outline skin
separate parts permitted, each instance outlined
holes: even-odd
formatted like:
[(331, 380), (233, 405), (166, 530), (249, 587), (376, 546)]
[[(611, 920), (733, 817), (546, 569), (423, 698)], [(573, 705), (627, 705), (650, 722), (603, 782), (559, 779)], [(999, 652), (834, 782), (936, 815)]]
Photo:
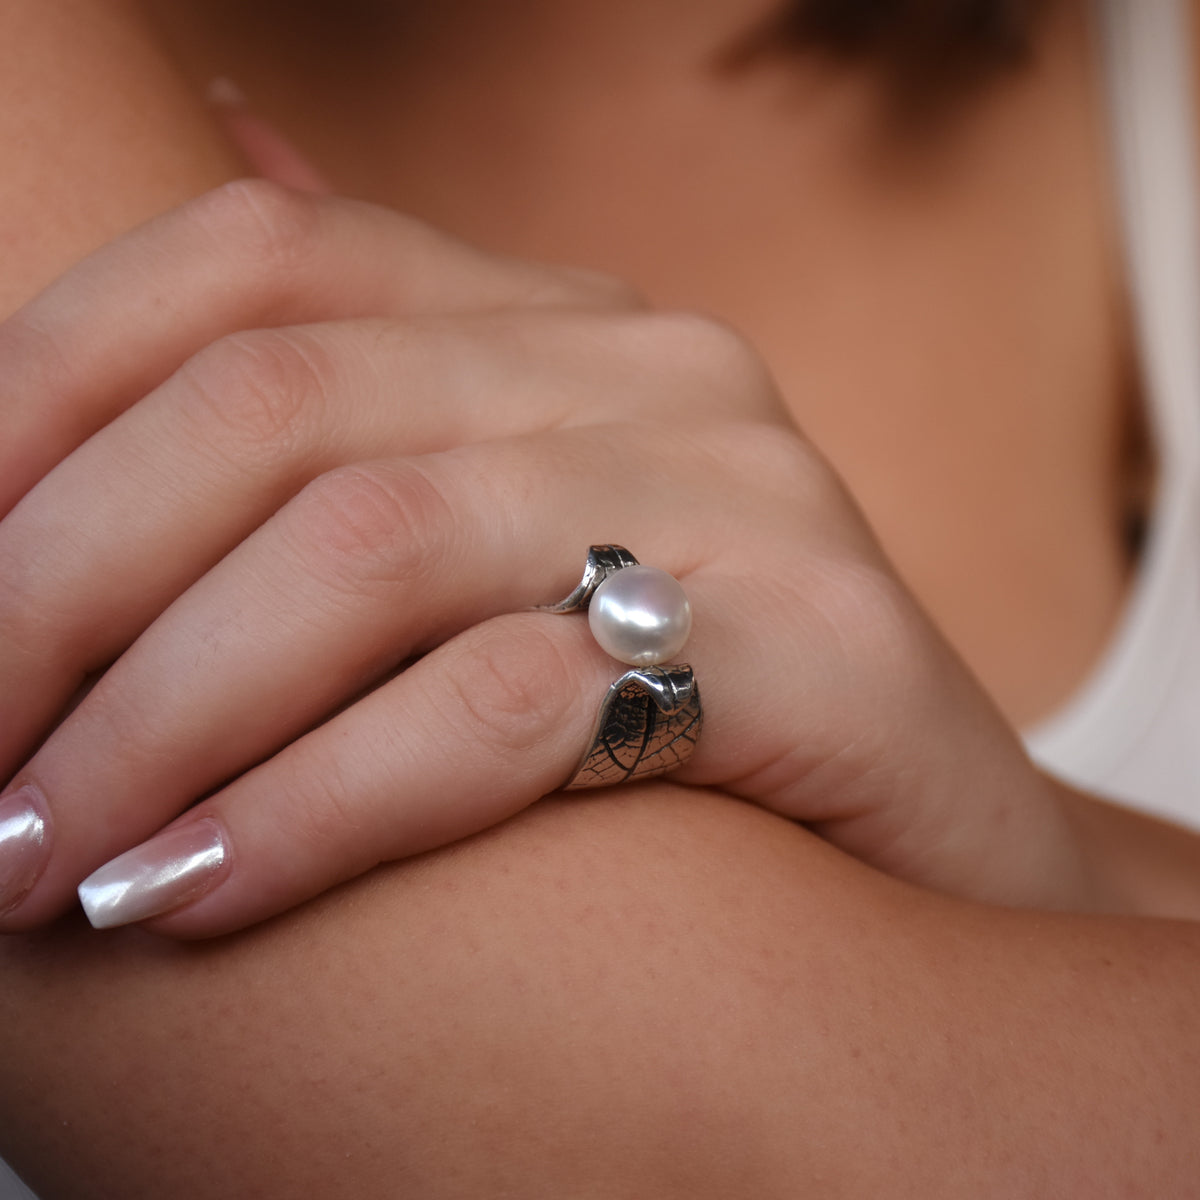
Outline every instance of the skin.
[[(1039, 64), (899, 153), (881, 125), (882, 102), (875, 75), (789, 58), (728, 79), (708, 69), (772, 4), (656, 4), (652, 19), (635, 3), (607, 7), (601, 34), (586, 9), (530, 2), (506, 6), (498, 28), (482, 6), (358, 4), (332, 28), (317, 15), (281, 22), (270, 5), (151, 6), (199, 88), (214, 75), (231, 74), (343, 191), (392, 205), (496, 250), (612, 271), (658, 303), (713, 313), (748, 335), (769, 365), (794, 416), (848, 482), (901, 573), (1010, 718), (1021, 725), (1046, 714), (1079, 683), (1112, 629), (1129, 571), (1123, 536), (1130, 373), (1101, 108), (1080, 4), (1063, 4), (1042, 35)], [(464, 130), (491, 128), (502, 154), (461, 153)]]
[[(159, 46), (120, 3), (67, 2), (42, 5), (33, 0), (16, 0), (5, 6), (4, 20), (11, 39), (4, 53), (5, 101), (0, 119), (0, 139), (11, 152), (0, 190), (4, 268), (0, 282), (0, 311), (7, 315), (84, 255), (152, 215), (241, 170), (239, 155), (212, 125)], [(40, 152), (49, 141), (60, 149), (55, 155)], [(90, 118), (85, 127), (78, 118), (85, 111)]]
[(204, 945), (174, 945), (131, 930), (101, 940), (74, 925), (49, 938), (5, 945), (3, 1129), (46, 1197), (288, 1195), (307, 1189), (329, 1196), (789, 1196), (1187, 1195), (1199, 1164), (1192, 1126), (1197, 1070), (1195, 926), (1015, 913), (950, 902), (870, 872), (768, 814), (699, 793), (662, 787), (544, 806), (454, 849), (379, 872), (277, 923)]
[[(711, 1195), (880, 1194), (1185, 1194), (1198, 1166), (1188, 1116), (1196, 1101), (1195, 928), (1188, 923), (1019, 913), (956, 901), (885, 879), (775, 817), (719, 797), (661, 786), (579, 803), (542, 805), (467, 844), (374, 874), (255, 932), (200, 947), (164, 944), (134, 930), (99, 939), (68, 923), (43, 936), (5, 940), (1, 1075), (3, 1147), (47, 1194), (82, 1195), (372, 1194), (455, 1195)], [(1075, 496), (1105, 554), (1073, 564), (1115, 605), (1123, 575), (1114, 546), (1116, 385), (1108, 384), (1101, 414), (1064, 403), (1063, 430), (1108, 429), (1065, 458), (1058, 487)], [(1113, 298), (1071, 321), (1104, 350), (1094, 378), (1108, 378)], [(1120, 841), (1121, 819), (1082, 806), (1078, 819), (1096, 840)], [(1055, 689), (1044, 687), (1005, 705), (1035, 710)], [(1097, 246), (1104, 246), (1104, 200), (1092, 198)], [(803, 391), (783, 363), (785, 395)], [(881, 1057), (862, 1052), (868, 1037), (887, 1046)], [(987, 677), (983, 645), (967, 658)], [(77, 89), (106, 76), (74, 73)], [(1096, 397), (1083, 380), (1066, 395)], [(1149, 831), (1148, 863), (1163, 849)], [(1028, 411), (1004, 409), (1016, 429)]]

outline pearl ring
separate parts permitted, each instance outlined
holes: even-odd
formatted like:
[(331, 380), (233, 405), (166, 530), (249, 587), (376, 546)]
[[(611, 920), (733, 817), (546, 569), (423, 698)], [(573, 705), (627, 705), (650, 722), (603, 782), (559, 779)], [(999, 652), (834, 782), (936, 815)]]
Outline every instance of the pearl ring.
[(568, 790), (609, 785), (662, 774), (685, 763), (693, 751), (701, 729), (702, 715), (699, 693), (690, 665), (662, 666), (682, 650), (691, 629), (691, 607), (681, 585), (667, 572), (641, 564), (620, 545), (591, 546), (583, 577), (577, 588), (560, 604), (541, 606), (541, 610), (564, 614), (586, 608), (591, 632), (600, 646), (614, 658), (633, 667), (613, 683), (599, 709), (593, 732), (581, 761), (566, 786)]

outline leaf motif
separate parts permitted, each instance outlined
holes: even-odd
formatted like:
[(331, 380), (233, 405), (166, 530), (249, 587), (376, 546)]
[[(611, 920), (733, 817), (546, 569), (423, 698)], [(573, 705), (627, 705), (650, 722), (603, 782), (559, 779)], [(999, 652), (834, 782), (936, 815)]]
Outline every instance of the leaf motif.
[(662, 774), (683, 764), (690, 756), (701, 732), (702, 714), (699, 693), (691, 667), (682, 664), (666, 668), (652, 667), (628, 672), (614, 683), (602, 703), (588, 751), (566, 789), (570, 790), (606, 786)]

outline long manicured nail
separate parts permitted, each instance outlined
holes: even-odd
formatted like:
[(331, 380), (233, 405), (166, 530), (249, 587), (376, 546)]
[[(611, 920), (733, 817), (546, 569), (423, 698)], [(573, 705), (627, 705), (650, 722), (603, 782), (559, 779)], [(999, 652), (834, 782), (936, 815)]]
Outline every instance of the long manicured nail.
[(217, 821), (204, 817), (166, 831), (104, 865), (82, 882), (77, 892), (90, 923), (97, 929), (119, 926), (166, 913), (209, 892), (220, 882), (230, 854)]
[(34, 787), (27, 785), (0, 799), (0, 915), (10, 912), (24, 899), (42, 873), (50, 854), (48, 821), (44, 803)]

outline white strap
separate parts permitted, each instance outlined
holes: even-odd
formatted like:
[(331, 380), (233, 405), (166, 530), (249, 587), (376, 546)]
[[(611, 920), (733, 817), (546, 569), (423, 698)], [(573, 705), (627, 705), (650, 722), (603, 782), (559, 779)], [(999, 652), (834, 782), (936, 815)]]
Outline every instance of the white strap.
[(1143, 385), (1158, 456), (1158, 486), (1149, 538), (1124, 618), (1106, 655), (1076, 698), (1063, 711), (1027, 734), (1029, 748), (1040, 762), (1081, 785), (1103, 791), (1119, 779), (1122, 796), (1161, 808), (1168, 802), (1162, 784), (1138, 784), (1142, 774), (1175, 781), (1194, 776), (1200, 753), (1200, 712), (1190, 746), (1167, 744), (1162, 731), (1171, 725), (1171, 710), (1193, 694), (1200, 642), (1200, 241), (1197, 229), (1198, 205), (1189, 5), (1183, 0), (1098, 0), (1100, 35), (1111, 111), (1115, 163)]

